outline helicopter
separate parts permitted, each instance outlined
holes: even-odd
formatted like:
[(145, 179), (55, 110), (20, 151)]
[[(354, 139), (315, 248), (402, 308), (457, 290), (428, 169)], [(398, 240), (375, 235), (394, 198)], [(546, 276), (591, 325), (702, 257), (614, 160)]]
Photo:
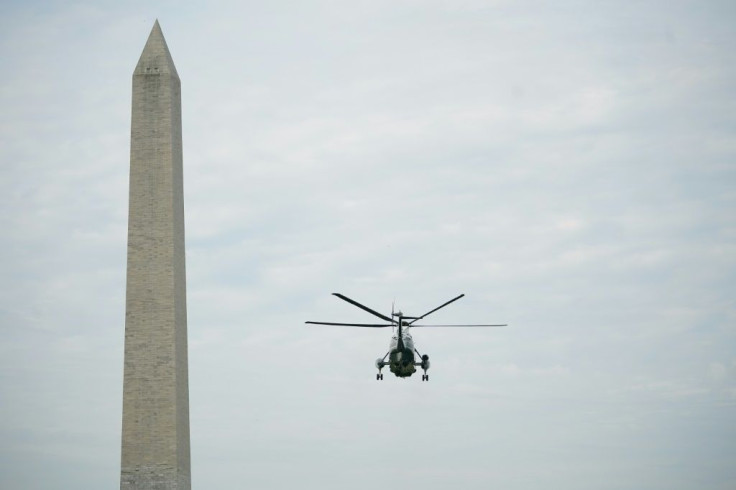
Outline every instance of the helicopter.
[(419, 327), (500, 327), (507, 326), (507, 324), (442, 325), (415, 324), (415, 322), (460, 299), (466, 295), (462, 294), (420, 316), (411, 316), (405, 315), (400, 311), (394, 312), (392, 307), (391, 317), (384, 315), (350, 298), (339, 293), (331, 293), (335, 296), (389, 323), (376, 324), (358, 323), (326, 322), (306, 321), (306, 324), (356, 327), (379, 328), (391, 327), (395, 330), (391, 340), (389, 350), (383, 357), (376, 360), (375, 365), (378, 369), (377, 380), (383, 380), (382, 369), (388, 365), (390, 370), (396, 377), (405, 378), (412, 376), (418, 366), (423, 370), (422, 381), (428, 381), (430, 376), (426, 373), (430, 366), (429, 356), (425, 354), (420, 354), (415, 345), (409, 329)]

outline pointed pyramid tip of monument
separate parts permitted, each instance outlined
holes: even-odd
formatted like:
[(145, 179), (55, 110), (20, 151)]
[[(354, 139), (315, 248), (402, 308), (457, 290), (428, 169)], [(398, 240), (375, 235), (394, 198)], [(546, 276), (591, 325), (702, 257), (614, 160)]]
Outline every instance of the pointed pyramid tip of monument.
[(163, 32), (159, 21), (158, 18), (156, 18), (152, 27), (151, 32), (149, 36), (154, 34), (154, 32), (158, 35), (163, 38)]
[(179, 77), (165, 39), (158, 18), (155, 21), (141, 55), (133, 75), (171, 74), (177, 78)]

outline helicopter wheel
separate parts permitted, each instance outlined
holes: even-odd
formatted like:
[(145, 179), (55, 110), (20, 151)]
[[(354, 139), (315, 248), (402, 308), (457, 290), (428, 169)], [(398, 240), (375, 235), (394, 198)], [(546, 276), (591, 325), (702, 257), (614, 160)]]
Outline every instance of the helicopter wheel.
[(429, 376), (426, 374), (424, 375), (422, 375), (422, 381), (427, 381), (429, 380)]
[(376, 376), (376, 379), (379, 380), (383, 380), (383, 375), (380, 373), (379, 372)]

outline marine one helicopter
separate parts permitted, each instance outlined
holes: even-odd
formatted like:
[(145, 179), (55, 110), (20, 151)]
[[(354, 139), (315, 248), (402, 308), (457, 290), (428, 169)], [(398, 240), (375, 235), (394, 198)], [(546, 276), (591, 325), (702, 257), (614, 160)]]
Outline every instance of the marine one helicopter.
[(506, 326), (506, 324), (443, 325), (416, 324), (415, 322), (464, 297), (464, 293), (420, 316), (408, 316), (399, 311), (394, 313), (392, 305), (391, 317), (382, 314), (339, 293), (333, 293), (333, 295), (383, 320), (388, 323), (376, 324), (305, 321), (306, 324), (358, 327), (381, 328), (391, 327), (396, 329), (391, 340), (389, 350), (383, 357), (376, 360), (375, 364), (378, 370), (376, 380), (383, 380), (382, 368), (388, 365), (390, 370), (397, 377), (404, 378), (412, 376), (416, 371), (417, 365), (423, 370), (422, 381), (429, 381), (427, 371), (430, 366), (429, 355), (419, 353), (409, 332), (409, 328), (424, 327), (499, 327)]

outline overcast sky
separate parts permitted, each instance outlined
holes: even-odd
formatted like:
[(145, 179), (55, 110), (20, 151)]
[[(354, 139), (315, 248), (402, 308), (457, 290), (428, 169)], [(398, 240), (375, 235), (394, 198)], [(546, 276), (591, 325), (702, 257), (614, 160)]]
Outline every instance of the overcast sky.
[[(736, 480), (736, 4), (729, 1), (522, 1), (424, 0), (213, 2), (87, 1), (3, 2), (0, 11), (0, 485), (4, 489), (113, 489), (119, 487), (131, 76), (154, 21), (158, 17), (182, 82), (193, 488), (422, 489), (734, 489)], [(506, 329), (414, 330), (417, 348), (431, 357), (430, 383), (420, 377), (375, 379), (374, 361), (388, 350), (390, 331), (303, 325), (305, 320), (372, 322), (374, 318), (331, 295), (338, 291), (386, 314), (394, 303), (407, 314), (421, 314), (463, 292), (467, 297), (429, 317), (437, 323), (510, 323)]]

